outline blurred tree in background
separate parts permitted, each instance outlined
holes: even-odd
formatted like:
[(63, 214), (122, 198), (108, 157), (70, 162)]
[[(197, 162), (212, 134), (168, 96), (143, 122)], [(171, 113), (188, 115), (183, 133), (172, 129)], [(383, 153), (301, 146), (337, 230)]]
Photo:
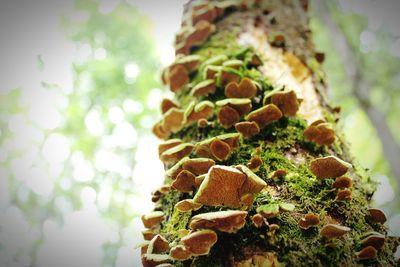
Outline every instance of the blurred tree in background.
[[(55, 79), (43, 78), (26, 85), (29, 75), (20, 78), (27, 81), (21, 87), (0, 89), (0, 213), (0, 266), (128, 266), (127, 258), (132, 261), (133, 247), (138, 240), (139, 214), (151, 208), (150, 203), (141, 201), (149, 199), (148, 192), (163, 180), (160, 163), (155, 161), (157, 144), (149, 130), (158, 117), (158, 104), (168, 91), (159, 89), (160, 54), (152, 36), (154, 29), (151, 21), (139, 13), (135, 7), (125, 2), (97, 1), (77, 0), (72, 13), (62, 19), (63, 32), (73, 44), (72, 69), (61, 69), (62, 75), (72, 75), (72, 84), (60, 85)], [(400, 78), (400, 32), (397, 24), (378, 9), (370, 10), (356, 0), (330, 1), (333, 14), (359, 59), (363, 77), (369, 84), (368, 104), (383, 114), (397, 144), (388, 144), (394, 147), (400, 144), (399, 130), (400, 94), (399, 86)], [(359, 99), (346, 75), (338, 52), (333, 48), (329, 30), (318, 17), (316, 10), (311, 21), (317, 47), (326, 54), (325, 69), (330, 87), (329, 97), (342, 108), (342, 122), (353, 152), (362, 165), (370, 169), (371, 175), (382, 184), (375, 196), (376, 202), (387, 211), (391, 218), (388, 223), (394, 233), (400, 235), (400, 202), (394, 198), (400, 193), (382, 146), (376, 127), (368, 118), (362, 105), (366, 99)], [(60, 60), (65, 47), (54, 47), (59, 52), (48, 57), (38, 54), (32, 66), (49, 77), (57, 76), (51, 62)]]

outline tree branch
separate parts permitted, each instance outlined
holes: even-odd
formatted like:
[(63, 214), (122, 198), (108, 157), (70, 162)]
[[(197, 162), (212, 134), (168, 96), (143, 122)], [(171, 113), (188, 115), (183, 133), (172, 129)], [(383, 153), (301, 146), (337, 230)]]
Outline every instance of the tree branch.
[(384, 114), (374, 107), (371, 102), (369, 96), (370, 91), (369, 89), (371, 85), (367, 82), (361, 69), (361, 64), (356, 52), (350, 45), (347, 39), (342, 31), (332, 18), (329, 8), (324, 0), (315, 0), (315, 7), (322, 20), (329, 31), (330, 32), (331, 40), (339, 55), (344, 66), (348, 80), (352, 82), (352, 92), (367, 115), (369, 119), (374, 126), (380, 139), (382, 145), (384, 156), (388, 160), (391, 170), (397, 181), (398, 187), (400, 184), (400, 166), (399, 162), (400, 156), (400, 147), (396, 142), (389, 128)]

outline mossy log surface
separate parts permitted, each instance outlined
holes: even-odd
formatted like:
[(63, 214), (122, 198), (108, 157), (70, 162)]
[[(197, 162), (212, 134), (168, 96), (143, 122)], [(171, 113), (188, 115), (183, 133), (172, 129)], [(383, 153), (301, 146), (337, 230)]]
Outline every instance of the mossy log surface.
[[(370, 201), (375, 189), (375, 184), (364, 169), (352, 158), (339, 126), (339, 109), (330, 106), (324, 96), (325, 89), (324, 74), (321, 68), (322, 55), (314, 50), (307, 18), (307, 1), (294, 0), (276, 1), (192, 1), (186, 6), (182, 31), (178, 34), (176, 46), (180, 48), (175, 65), (182, 65), (192, 57), (199, 61), (194, 70), (187, 67), (183, 74), (172, 76), (171, 66), (164, 74), (164, 79), (169, 86), (179, 79), (183, 80), (176, 92), (174, 102), (154, 129), (155, 134), (164, 139), (179, 139), (174, 144), (188, 143), (193, 144), (179, 155), (176, 149), (162, 154), (166, 169), (165, 189), (154, 192), (155, 210), (164, 212), (163, 220), (151, 229), (150, 233), (162, 235), (169, 243), (170, 248), (182, 244), (181, 238), (191, 232), (190, 223), (193, 216), (204, 213), (228, 210), (247, 210), (246, 223), (234, 233), (215, 230), (219, 239), (211, 248), (208, 254), (200, 256), (193, 254), (185, 260), (176, 260), (167, 249), (159, 254), (164, 256), (155, 261), (145, 259), (147, 254), (155, 254), (145, 245), (143, 249), (143, 265), (156, 266), (162, 263), (168, 266), (397, 266), (393, 256), (400, 239), (388, 236), (386, 228), (382, 222), (371, 220), (369, 213)], [(237, 133), (235, 123), (250, 120), (247, 112), (239, 112), (235, 101), (229, 103), (228, 121), (232, 117), (233, 124), (224, 125), (219, 117), (223, 105), (217, 106), (217, 102), (226, 99), (226, 73), (228, 81), (239, 82), (245, 78), (251, 79), (257, 89), (256, 95), (250, 98), (252, 111), (275, 103), (282, 113), (280, 118), (269, 122), (264, 126), (257, 120), (259, 132), (249, 137), (240, 136), (237, 146), (228, 146), (228, 154), (222, 158), (211, 156), (216, 165), (235, 167), (239, 165), (249, 166), (253, 173), (265, 182), (263, 189), (252, 194), (249, 201), (245, 201), (235, 208), (224, 205), (203, 205), (198, 209), (181, 212), (174, 206), (181, 200), (194, 199), (199, 190), (195, 185), (186, 193), (170, 187), (177, 175), (171, 175), (182, 157), (200, 158), (196, 149), (199, 143), (224, 134)], [(343, 175), (318, 178), (311, 168), (312, 161), (332, 155), (350, 164)], [(385, 237), (384, 244), (377, 249), (377, 255), (364, 260), (358, 253), (366, 246), (364, 240), (372, 231)], [(210, 22), (213, 28), (200, 43), (188, 44), (187, 40), (198, 17)], [(349, 227), (349, 232), (333, 238), (324, 237), (321, 231), (328, 224)], [(215, 87), (207, 94), (193, 96), (193, 88), (205, 80), (211, 80)], [(289, 90), (295, 92), (298, 109), (292, 106), (297, 104), (281, 98), (275, 101), (270, 97)], [(212, 108), (207, 114), (188, 121), (193, 112), (201, 110), (198, 103)], [(314, 225), (306, 227), (300, 222), (308, 214), (315, 214), (318, 219)], [(315, 138), (311, 138), (303, 133), (313, 125), (320, 126)], [(178, 121), (166, 120), (170, 108), (175, 109)], [(262, 221), (257, 225), (253, 219), (256, 214), (262, 214)], [(207, 70), (214, 70), (212, 77), (207, 77)], [(335, 183), (336, 176), (347, 177)], [(211, 83), (202, 83), (196, 89)], [(289, 114), (286, 108), (296, 112)]]

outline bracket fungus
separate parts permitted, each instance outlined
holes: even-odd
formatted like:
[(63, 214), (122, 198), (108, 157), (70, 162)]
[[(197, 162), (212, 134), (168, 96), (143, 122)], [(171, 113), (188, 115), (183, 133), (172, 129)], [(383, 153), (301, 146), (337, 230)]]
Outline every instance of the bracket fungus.
[(156, 234), (153, 230), (149, 229), (145, 229), (143, 230), (142, 231), (143, 239), (149, 241), (153, 239), (156, 235)]
[(265, 187), (267, 186), (267, 183), (251, 171), (250, 169), (243, 165), (239, 165), (235, 167), (242, 172), (247, 176), (247, 177), (238, 192), (240, 196), (242, 196), (249, 193), (253, 194), (258, 193)]
[(239, 122), (235, 124), (235, 129), (245, 138), (249, 138), (253, 136), (258, 134), (260, 132), (260, 128), (257, 123), (253, 121), (249, 122), (247, 121), (243, 121), (245, 122)]
[(145, 228), (150, 228), (150, 229), (155, 227), (164, 220), (164, 213), (160, 211), (154, 211), (148, 214), (144, 215), (141, 216), (141, 218), (142, 222)]
[(182, 129), (183, 126), (183, 122), (185, 118), (184, 115), (184, 111), (176, 108), (171, 108), (165, 113), (163, 117), (163, 121), (162, 125), (163, 127), (166, 131), (175, 133)]
[(299, 108), (300, 104), (295, 92), (292, 90), (286, 90), (282, 91), (273, 91), (268, 94), (264, 97), (264, 104), (271, 104), (271, 103), (278, 107), (284, 116), (295, 116)]
[(205, 205), (212, 206), (220, 206), (220, 205), (232, 208), (236, 208), (240, 206), (240, 198), (238, 192), (242, 185), (246, 179), (246, 175), (240, 171), (235, 168), (226, 166), (214, 165), (209, 171), (204, 180), (201, 184), (196, 194), (193, 199), (194, 201)]
[(366, 247), (365, 247), (360, 251), (356, 253), (358, 260), (365, 260), (372, 259), (376, 258), (378, 253), (377, 249), (372, 246), (368, 246)]
[(247, 164), (248, 168), (253, 171), (256, 172), (257, 172), (263, 163), (263, 162), (260, 156), (256, 155), (254, 156), (253, 156)]
[(213, 141), (217, 139), (224, 142), (229, 145), (231, 150), (238, 147), (239, 143), (240, 134), (236, 133), (228, 133), (230, 134), (225, 134), (210, 138), (202, 141), (196, 144), (195, 148), (195, 152), (198, 156), (202, 157), (211, 158), (215, 156), (212, 154), (210, 146)]
[(176, 64), (180, 64), (184, 66), (189, 73), (191, 73), (197, 70), (199, 66), (202, 59), (202, 57), (198, 55), (187, 55), (189, 56), (179, 57), (177, 58), (176, 63)]
[(195, 175), (190, 172), (186, 170), (182, 170), (176, 177), (177, 178), (173, 181), (171, 186), (181, 192), (187, 193), (193, 191), (193, 189), (195, 186)]
[(177, 162), (183, 158), (189, 155), (190, 155), (194, 148), (194, 145), (193, 145), (189, 143), (185, 143), (178, 145), (167, 150), (162, 153), (160, 158), (164, 163), (169, 164), (173, 164)]
[(228, 159), (231, 151), (231, 147), (226, 142), (222, 141), (217, 138), (216, 138), (211, 142), (210, 147), (210, 149), (212, 156), (216, 159), (220, 161), (224, 161), (224, 160)]
[(213, 114), (214, 109), (214, 105), (212, 102), (205, 100), (207, 101), (202, 101), (196, 104), (191, 105), (191, 108), (190, 105), (186, 111), (185, 109), (185, 115), (186, 119), (185, 124), (188, 125), (201, 119), (206, 119), (210, 118)]
[(314, 122), (304, 131), (304, 137), (308, 140), (316, 143), (320, 145), (326, 145), (328, 146), (333, 144), (335, 140), (336, 139), (334, 130), (331, 128), (330, 124), (325, 122), (322, 120), (318, 120)]
[(156, 267), (162, 264), (164, 264), (171, 260), (172, 259), (168, 256), (170, 255), (162, 254), (151, 254), (145, 253), (147, 254), (142, 255), (142, 263), (144, 267)]
[(246, 98), (226, 98), (228, 99), (221, 100), (216, 102), (216, 105), (220, 107), (228, 106), (234, 109), (238, 112), (241, 117), (249, 112), (250, 112), (252, 107), (251, 100)]
[(193, 255), (197, 256), (210, 254), (209, 253), (209, 252), (212, 246), (216, 243), (218, 238), (216, 233), (212, 230), (205, 229), (207, 230), (202, 230), (194, 232), (186, 236), (182, 237), (181, 241), (188, 251), (189, 250)]
[(320, 222), (319, 215), (312, 213), (308, 213), (310, 214), (307, 214), (299, 220), (299, 227), (306, 230), (310, 228), (310, 227), (317, 226)]
[(253, 81), (248, 78), (243, 78), (239, 84), (235, 82), (231, 82), (226, 85), (225, 90), (225, 96), (229, 98), (254, 98), (257, 93), (258, 88), (257, 87)]
[(192, 20), (192, 24), (194, 25), (198, 22), (202, 20), (203, 20), (207, 21), (211, 23), (215, 20), (217, 16), (217, 12), (215, 8), (214, 7), (205, 5), (206, 6), (200, 6), (200, 8), (196, 9), (193, 10), (191, 16)]
[(147, 253), (150, 254), (158, 254), (163, 253), (169, 250), (169, 242), (162, 236), (158, 234), (151, 239), (151, 240), (148, 246)]
[(227, 67), (222, 67), (220, 73), (219, 82), (220, 80), (220, 85), (224, 87), (225, 86), (229, 83), (233, 82), (237, 82), (241, 79), (241, 75), (240, 72), (233, 68)]
[(159, 157), (160, 157), (162, 153), (169, 149), (174, 147), (183, 143), (181, 139), (171, 139), (163, 143), (158, 146), (158, 151)]
[(202, 204), (194, 202), (192, 199), (186, 199), (179, 201), (176, 205), (175, 203), (175, 207), (178, 211), (182, 212), (186, 212), (195, 211), (201, 208), (202, 206)]
[(334, 156), (326, 156), (328, 157), (319, 158), (312, 160), (311, 163), (310, 168), (312, 173), (318, 178), (335, 178), (345, 174), (352, 166), (351, 164), (344, 161)]
[(253, 111), (246, 116), (246, 120), (251, 122), (252, 121), (256, 122), (261, 130), (264, 127), (273, 122), (278, 120), (282, 117), (282, 113), (279, 109), (278, 107), (273, 104), (268, 104), (258, 109)]
[(178, 91), (189, 82), (189, 74), (185, 67), (184, 66), (180, 64), (176, 64), (169, 67), (165, 75), (166, 75), (166, 81), (170, 88), (172, 92), (176, 92)]
[(352, 192), (348, 189), (342, 189), (338, 191), (336, 195), (336, 200), (339, 201), (348, 201), (352, 200)]
[(225, 211), (221, 211), (205, 213), (199, 214), (193, 217), (190, 222), (189, 227), (194, 230), (201, 229), (210, 229), (223, 232), (230, 233), (235, 233), (244, 226), (246, 222), (247, 213), (246, 211), (230, 210)]
[(176, 102), (170, 99), (164, 98), (162, 101), (160, 106), (162, 114), (164, 114), (169, 110), (172, 108), (178, 108), (179, 106)]
[(218, 120), (221, 125), (225, 128), (229, 128), (236, 124), (236, 123), (240, 121), (240, 116), (238, 112), (233, 108), (227, 105), (221, 108), (218, 113)]
[(264, 221), (264, 217), (260, 214), (256, 213), (258, 214), (253, 215), (251, 218), (252, 221), (256, 228), (260, 228), (265, 222)]
[(372, 234), (367, 236), (367, 237), (360, 241), (360, 242), (363, 247), (372, 246), (377, 250), (379, 250), (383, 247), (385, 240), (385, 236), (379, 233), (372, 233)]
[(171, 133), (165, 129), (164, 129), (163, 125), (163, 121), (159, 121), (153, 126), (152, 130), (153, 134), (159, 138), (164, 140), (168, 138)]
[(222, 68), (222, 66), (208, 65), (210, 66), (206, 66), (203, 71), (203, 78), (206, 80), (210, 79), (214, 80), (217, 74), (221, 72)]
[(203, 44), (215, 30), (215, 25), (214, 25), (209, 22), (205, 20), (201, 20), (195, 24), (190, 34), (187, 36), (186, 43), (189, 47), (197, 46)]
[(288, 172), (286, 170), (282, 169), (277, 169), (279, 170), (274, 171), (271, 176), (272, 179), (275, 179), (280, 178), (286, 176)]
[(382, 210), (375, 208), (369, 208), (368, 211), (367, 219), (373, 222), (382, 224), (386, 222), (387, 218), (385, 214)]
[(189, 171), (194, 174), (196, 175), (200, 175), (205, 174), (208, 172), (211, 167), (215, 165), (215, 161), (211, 159), (207, 158), (194, 158), (192, 159), (188, 159), (184, 161), (183, 160), (182, 167), (183, 169)]
[(181, 245), (177, 245), (173, 247), (172, 247), (170, 251), (170, 257), (174, 259), (174, 260), (183, 261), (190, 259), (193, 255), (192, 254), (185, 246)]
[(195, 86), (192, 89), (190, 93), (192, 96), (197, 97), (208, 96), (206, 95), (211, 94), (215, 92), (216, 90), (216, 85), (214, 79), (208, 79), (199, 83)]
[(327, 224), (323, 226), (320, 232), (320, 235), (328, 239), (341, 237), (342, 236), (349, 232), (351, 229), (348, 227), (335, 224)]
[(352, 187), (352, 179), (346, 176), (342, 176), (337, 178), (336, 178), (333, 184), (332, 185), (333, 188), (348, 188)]

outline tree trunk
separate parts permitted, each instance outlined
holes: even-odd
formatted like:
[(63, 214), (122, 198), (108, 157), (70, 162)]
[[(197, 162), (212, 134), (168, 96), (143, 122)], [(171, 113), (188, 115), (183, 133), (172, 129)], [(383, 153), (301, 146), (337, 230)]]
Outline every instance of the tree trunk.
[(353, 161), (337, 124), (339, 108), (331, 108), (324, 97), (326, 88), (320, 64), (324, 56), (314, 51), (307, 16), (307, 1), (297, 0), (266, 1), (191, 1), (186, 6), (181, 31), (177, 34), (176, 43), (177, 56), (175, 62), (163, 72), (163, 80), (176, 95), (175, 99), (162, 101), (163, 118), (153, 127), (154, 134), (167, 141), (159, 146), (159, 154), (166, 167), (165, 185), (153, 192), (152, 200), (156, 203), (155, 212), (141, 217), (145, 226), (142, 259), (144, 266), (215, 266), (395, 266), (394, 252), (398, 243), (398, 238), (386, 236), (385, 216), (381, 211), (369, 207), (375, 186), (366, 172)]

